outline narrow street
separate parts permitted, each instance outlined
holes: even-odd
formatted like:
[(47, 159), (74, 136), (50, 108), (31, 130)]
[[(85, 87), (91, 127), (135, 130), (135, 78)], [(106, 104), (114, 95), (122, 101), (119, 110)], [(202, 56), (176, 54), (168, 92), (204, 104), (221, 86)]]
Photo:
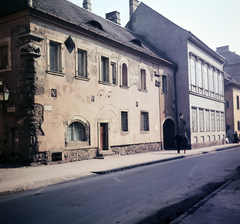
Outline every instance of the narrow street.
[(208, 154), (141, 167), (86, 179), (78, 180), (6, 196), (1, 197), (0, 204), (0, 215), (2, 223), (20, 224), (21, 223), (27, 224), (68, 223), (100, 223), (104, 224), (111, 223), (169, 223), (192, 207), (192, 206), (231, 179), (237, 174), (237, 167), (240, 166), (240, 152), (239, 148), (229, 150), (221, 151)]

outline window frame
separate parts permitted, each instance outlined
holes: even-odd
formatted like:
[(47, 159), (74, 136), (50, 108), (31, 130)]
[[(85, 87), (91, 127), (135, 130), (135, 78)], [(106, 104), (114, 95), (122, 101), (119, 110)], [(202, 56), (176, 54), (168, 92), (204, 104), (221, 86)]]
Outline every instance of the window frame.
[(140, 86), (139, 90), (143, 92), (146, 92), (147, 91), (146, 76), (146, 69), (140, 68)]
[[(121, 112), (121, 132), (124, 133), (128, 133), (129, 131), (129, 117), (128, 110), (121, 110), (120, 114)], [(124, 124), (123, 123), (124, 119), (123, 121), (123, 114), (126, 114), (126, 122), (125, 120), (126, 125), (126, 129), (124, 131), (123, 126)]]
[(215, 111), (211, 110), (211, 131), (214, 132), (216, 131), (216, 118)]
[(163, 94), (167, 95), (168, 93), (168, 75), (164, 74), (162, 76), (162, 94)]
[(113, 85), (117, 85), (118, 83), (117, 67), (117, 63), (115, 61), (111, 61), (110, 65), (111, 67), (111, 82)]
[(108, 84), (109, 86), (110, 82), (110, 76), (109, 71), (110, 73), (110, 61), (109, 57), (105, 56), (106, 55), (101, 55), (100, 59), (100, 63), (99, 78), (99, 83), (104, 84)]
[[(141, 111), (140, 114), (140, 133), (148, 133), (150, 131), (149, 118), (149, 112), (147, 111)], [(145, 124), (145, 119), (144, 115), (147, 115), (147, 124), (145, 127), (146, 122)]]
[[(75, 47), (76, 61), (76, 65), (75, 78), (78, 79), (88, 81), (90, 80), (88, 70), (88, 51), (85, 49), (84, 49), (77, 47), (76, 49)], [(83, 57), (82, 61), (83, 59), (83, 64), (85, 64), (85, 70), (86, 71), (83, 71), (84, 75), (79, 75), (79, 52), (82, 52)], [(82, 69), (83, 70), (84, 70), (84, 68)]]
[(206, 132), (210, 132), (210, 110), (205, 110), (205, 118)]
[(199, 109), (199, 128), (200, 132), (204, 132), (204, 127), (205, 129), (204, 123), (204, 119), (205, 121), (204, 116), (204, 109), (200, 108)]
[[(63, 66), (64, 58), (64, 53), (63, 51), (64, 47), (64, 43), (62, 41), (47, 37), (47, 72), (50, 74), (62, 76), (64, 76), (64, 64)], [(51, 70), (51, 52), (50, 48), (51, 42), (57, 44), (59, 48), (59, 56), (58, 54), (59, 60), (59, 71)]]
[[(121, 83), (120, 87), (123, 88), (127, 88), (128, 90), (129, 86), (128, 73), (128, 67), (127, 63), (123, 62), (121, 66)], [(123, 83), (123, 81), (125, 81), (128, 83)], [(124, 64), (126, 66), (126, 70), (124, 66)], [(126, 77), (124, 77), (122, 76), (126, 75)]]
[(191, 109), (192, 113), (192, 117), (191, 115), (192, 119), (192, 132), (198, 132), (198, 114), (197, 113), (198, 111), (196, 107), (192, 107), (192, 111)]

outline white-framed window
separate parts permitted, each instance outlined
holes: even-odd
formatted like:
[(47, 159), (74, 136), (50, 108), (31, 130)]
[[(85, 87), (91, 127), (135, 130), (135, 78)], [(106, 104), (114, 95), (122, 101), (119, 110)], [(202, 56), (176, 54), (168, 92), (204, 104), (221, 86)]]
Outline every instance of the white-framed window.
[(163, 94), (167, 94), (168, 92), (168, 87), (167, 89), (168, 83), (168, 76), (166, 75), (162, 75), (162, 92)]
[(204, 110), (203, 109), (199, 109), (199, 122), (200, 132), (203, 132), (204, 130)]
[(211, 111), (211, 130), (214, 131), (215, 131), (215, 111)]
[(109, 58), (102, 56), (101, 57), (101, 66), (100, 77), (100, 81), (105, 82), (109, 82)]
[(218, 88), (219, 84), (218, 79), (218, 75), (217, 71), (214, 71), (214, 91), (215, 93), (219, 93), (219, 89)]
[(11, 38), (9, 37), (7, 37), (0, 40), (0, 72), (9, 71), (11, 70)]
[(80, 49), (76, 49), (76, 77), (82, 78), (86, 78), (88, 77), (87, 66), (87, 51)]
[(198, 73), (197, 71), (198, 81), (198, 87), (202, 88), (203, 86), (203, 82), (202, 67), (202, 61), (200, 60), (198, 60), (197, 65), (197, 69)]
[(191, 79), (191, 84), (195, 86), (196, 86), (196, 58), (195, 57), (191, 57), (190, 59), (191, 71), (190, 69)]
[(223, 74), (221, 73), (219, 73), (219, 94), (223, 95), (224, 91), (223, 90)]
[(149, 113), (144, 111), (141, 111), (141, 123), (140, 121), (141, 126), (140, 130), (143, 132), (145, 132), (149, 131)]
[(140, 89), (142, 90), (146, 90), (146, 70), (145, 69), (141, 69), (140, 72), (140, 79), (141, 77), (140, 84)]
[(193, 132), (197, 132), (198, 131), (198, 127), (197, 112), (197, 108), (192, 108), (192, 130)]
[(206, 132), (210, 132), (210, 111), (209, 110), (205, 110), (205, 120), (206, 128)]
[(121, 111), (121, 131), (124, 132), (128, 132), (128, 111)]
[(47, 63), (47, 68), (48, 72), (56, 74), (60, 73), (64, 73), (63, 58), (63, 43), (59, 42), (59, 41), (47, 38), (47, 50), (48, 54)]
[(218, 112), (216, 112), (216, 121), (217, 131), (220, 131), (220, 113)]
[(225, 113), (221, 112), (221, 130), (224, 131), (225, 129), (225, 121), (224, 114)]
[(209, 90), (213, 92), (213, 68), (211, 67), (210, 66), (208, 72), (209, 70)]
[(117, 79), (118, 81), (117, 76), (117, 67), (115, 62), (111, 62), (111, 66), (112, 80), (112, 84), (117, 85)]
[(208, 82), (208, 66), (206, 63), (203, 67), (203, 71), (204, 81), (204, 87), (207, 91), (209, 89)]

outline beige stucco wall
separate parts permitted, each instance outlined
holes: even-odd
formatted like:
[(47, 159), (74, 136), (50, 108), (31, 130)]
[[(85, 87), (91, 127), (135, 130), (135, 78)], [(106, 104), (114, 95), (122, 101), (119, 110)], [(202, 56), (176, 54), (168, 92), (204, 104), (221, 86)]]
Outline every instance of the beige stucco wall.
[[(74, 34), (61, 31), (49, 26), (44, 27), (40, 24), (31, 23), (31, 29), (45, 37), (41, 43), (42, 55), (37, 61), (38, 65), (47, 71), (47, 38), (56, 41), (63, 43), (70, 35), (75, 43), (76, 47), (87, 51), (87, 69), (90, 80), (88, 81), (75, 79), (75, 50), (69, 53), (65, 45), (63, 50), (64, 58), (63, 64), (64, 72), (63, 76), (54, 75), (47, 72), (46, 81), (44, 86), (45, 90), (45, 94), (35, 96), (35, 102), (44, 106), (44, 121), (42, 126), (45, 136), (39, 137), (40, 145), (40, 151), (58, 150), (65, 149), (65, 140), (67, 127), (71, 120), (80, 118), (84, 119), (90, 123), (90, 143), (89, 147), (99, 147), (99, 138), (98, 121), (109, 122), (109, 128), (110, 146), (155, 142), (161, 142), (160, 136), (159, 95), (159, 89), (155, 85), (155, 80), (159, 78), (154, 76), (155, 71), (159, 74), (168, 74), (173, 75), (172, 69), (148, 62), (136, 56), (98, 42)], [(111, 84), (107, 85), (99, 83), (99, 76), (101, 56), (108, 57), (110, 62), (114, 61), (117, 65), (117, 69), (118, 85)], [(140, 128), (140, 117), (141, 111), (147, 111), (149, 114), (149, 132), (141, 133)], [(121, 80), (121, 65), (126, 62), (128, 69), (128, 77), (129, 89), (120, 88)], [(121, 132), (121, 110), (128, 111), (128, 133)], [(140, 69), (146, 69), (146, 78), (147, 92), (139, 91), (140, 85)], [(51, 89), (57, 89), (57, 97), (51, 97)], [(90, 102), (92, 97), (94, 97), (94, 102)], [(78, 145), (77, 148), (86, 147)], [(137, 101), (138, 107), (136, 105)]]

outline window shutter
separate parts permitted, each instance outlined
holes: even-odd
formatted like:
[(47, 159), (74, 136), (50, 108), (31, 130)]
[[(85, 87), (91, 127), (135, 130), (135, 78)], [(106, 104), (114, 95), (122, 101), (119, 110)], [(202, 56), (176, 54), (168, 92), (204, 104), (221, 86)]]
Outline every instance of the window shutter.
[(122, 110), (121, 115), (121, 119), (122, 131), (127, 132), (128, 130), (128, 112), (123, 112)]

